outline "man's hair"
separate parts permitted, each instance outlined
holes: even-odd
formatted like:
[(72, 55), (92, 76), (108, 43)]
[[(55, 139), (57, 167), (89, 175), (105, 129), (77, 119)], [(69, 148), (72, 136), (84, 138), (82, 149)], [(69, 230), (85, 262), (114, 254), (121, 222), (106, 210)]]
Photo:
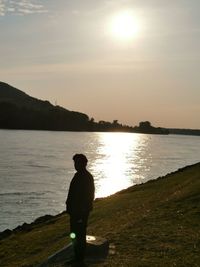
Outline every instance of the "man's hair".
[(80, 161), (86, 165), (87, 165), (88, 159), (87, 161), (87, 157), (83, 154), (75, 154), (73, 157), (73, 159), (76, 163), (76, 161)]

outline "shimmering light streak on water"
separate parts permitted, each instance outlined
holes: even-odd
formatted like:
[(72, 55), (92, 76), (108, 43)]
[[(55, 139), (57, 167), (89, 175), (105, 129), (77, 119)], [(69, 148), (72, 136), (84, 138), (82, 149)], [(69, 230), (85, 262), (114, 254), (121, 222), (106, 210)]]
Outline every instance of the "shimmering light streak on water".
[(96, 197), (103, 197), (114, 193), (133, 184), (130, 171), (130, 170), (135, 168), (134, 164), (135, 164), (133, 159), (137, 157), (137, 148), (141, 139), (142, 139), (142, 135), (137, 135), (121, 133), (114, 133), (116, 134), (108, 133), (100, 133), (99, 136), (99, 146), (96, 152), (99, 156), (93, 163), (91, 170), (95, 175), (95, 177), (100, 177), (96, 181)]

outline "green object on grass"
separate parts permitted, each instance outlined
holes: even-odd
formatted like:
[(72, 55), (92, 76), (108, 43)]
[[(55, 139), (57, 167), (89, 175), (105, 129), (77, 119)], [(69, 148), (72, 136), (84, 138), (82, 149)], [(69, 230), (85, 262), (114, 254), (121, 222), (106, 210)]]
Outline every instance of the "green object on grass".
[(75, 239), (76, 238), (76, 234), (72, 232), (71, 234), (70, 232), (70, 237), (71, 239)]

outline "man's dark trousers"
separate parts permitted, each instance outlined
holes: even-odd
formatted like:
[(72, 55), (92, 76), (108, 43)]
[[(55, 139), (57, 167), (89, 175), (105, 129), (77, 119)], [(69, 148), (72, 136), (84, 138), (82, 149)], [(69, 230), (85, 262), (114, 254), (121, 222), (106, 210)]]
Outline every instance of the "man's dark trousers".
[(84, 259), (86, 248), (86, 232), (89, 213), (82, 215), (70, 215), (70, 231), (75, 234), (75, 238), (73, 241), (74, 250), (75, 256), (75, 260), (79, 262), (82, 262)]

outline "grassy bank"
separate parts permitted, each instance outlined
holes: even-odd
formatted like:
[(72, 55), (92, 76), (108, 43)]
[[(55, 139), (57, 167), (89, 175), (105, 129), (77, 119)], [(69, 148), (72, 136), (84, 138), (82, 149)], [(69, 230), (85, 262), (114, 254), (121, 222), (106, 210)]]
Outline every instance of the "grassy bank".
[[(101, 264), (94, 265), (100, 267), (104, 266), (157, 267), (172, 266), (199, 267), (200, 258), (200, 163), (189, 167), (142, 185), (135, 186), (107, 198), (95, 201), (94, 210), (91, 215), (88, 228), (88, 233), (105, 237), (116, 246), (116, 254), (108, 257), (107, 261)], [(13, 233), (0, 241), (0, 267), (10, 266), (9, 267), (35, 266), (68, 243), (69, 225), (68, 215), (62, 214), (44, 222), (33, 224), (30, 228)]]

